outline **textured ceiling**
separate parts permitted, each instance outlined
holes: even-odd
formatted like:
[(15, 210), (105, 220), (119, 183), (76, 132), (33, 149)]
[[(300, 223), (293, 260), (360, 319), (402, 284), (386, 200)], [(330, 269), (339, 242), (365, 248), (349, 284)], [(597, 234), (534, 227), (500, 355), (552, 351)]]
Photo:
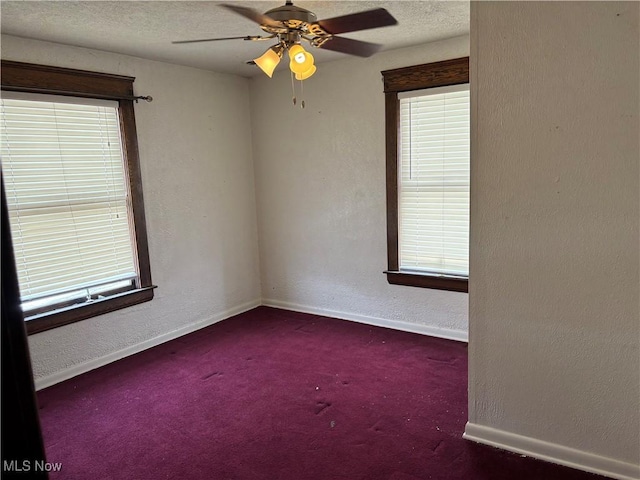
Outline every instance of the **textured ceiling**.
[[(6, 34), (108, 51), (245, 76), (260, 75), (259, 69), (244, 63), (262, 54), (272, 43), (234, 40), (220, 42), (172, 45), (170, 41), (217, 37), (257, 35), (262, 33), (258, 25), (216, 5), (220, 3), (230, 3), (253, 8), (261, 12), (282, 5), (285, 1), (228, 1), (224, 2), (196, 1), (3, 1), (1, 3), (1, 33)], [(321, 19), (382, 7), (387, 9), (398, 21), (398, 25), (342, 35), (350, 38), (383, 44), (385, 50), (404, 47), (469, 33), (469, 3), (465, 1), (300, 1), (294, 4), (312, 11)], [(347, 57), (336, 52), (313, 50), (317, 63)]]

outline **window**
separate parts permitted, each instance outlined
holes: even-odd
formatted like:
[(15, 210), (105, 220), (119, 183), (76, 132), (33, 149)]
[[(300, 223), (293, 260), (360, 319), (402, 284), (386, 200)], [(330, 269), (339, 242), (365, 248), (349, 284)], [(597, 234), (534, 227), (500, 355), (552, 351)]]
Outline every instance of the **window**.
[(12, 238), (21, 294), (21, 304), (29, 333), (35, 333), (150, 300), (153, 296), (148, 255), (133, 112), (133, 78), (2, 61), (2, 92), (0, 120), (3, 183), (7, 199)]
[(386, 273), (389, 283), (465, 292), (468, 291), (469, 185), (469, 80), (468, 57), (393, 70), (382, 72), (385, 86), (388, 269)]

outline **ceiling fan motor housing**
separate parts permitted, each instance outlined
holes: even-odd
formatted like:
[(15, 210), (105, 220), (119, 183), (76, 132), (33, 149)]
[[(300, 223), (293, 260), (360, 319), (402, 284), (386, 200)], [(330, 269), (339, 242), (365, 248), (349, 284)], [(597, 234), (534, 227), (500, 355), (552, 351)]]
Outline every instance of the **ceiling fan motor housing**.
[(315, 23), (317, 20), (317, 16), (312, 12), (303, 8), (295, 6), (291, 2), (287, 2), (284, 6), (278, 7), (265, 12), (265, 14), (274, 20), (284, 22), (282, 23), (291, 28), (297, 28), (305, 23)]

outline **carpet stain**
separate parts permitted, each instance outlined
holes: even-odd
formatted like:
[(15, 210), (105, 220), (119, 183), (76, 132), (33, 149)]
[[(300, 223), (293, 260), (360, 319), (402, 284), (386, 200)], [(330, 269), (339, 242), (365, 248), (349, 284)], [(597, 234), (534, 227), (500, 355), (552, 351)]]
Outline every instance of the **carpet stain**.
[(439, 363), (453, 363), (453, 362), (455, 359), (455, 357), (446, 357), (446, 358), (431, 356), (427, 356), (428, 359)]
[(378, 433), (382, 432), (382, 429), (379, 424), (382, 421), (378, 420), (368, 429)]
[(319, 415), (333, 405), (329, 402), (319, 401), (321, 402), (317, 402), (315, 409), (315, 415)]
[(294, 331), (309, 334), (314, 333), (313, 330), (309, 330), (308, 327), (310, 327), (310, 326), (306, 324), (302, 324), (295, 328)]
[(210, 378), (214, 376), (221, 376), (224, 374), (221, 372), (216, 371), (208, 374), (202, 377), (202, 380), (205, 380)]
[(433, 453), (438, 453), (438, 451), (444, 442), (445, 441), (441, 440), (435, 445), (435, 447), (431, 449)]

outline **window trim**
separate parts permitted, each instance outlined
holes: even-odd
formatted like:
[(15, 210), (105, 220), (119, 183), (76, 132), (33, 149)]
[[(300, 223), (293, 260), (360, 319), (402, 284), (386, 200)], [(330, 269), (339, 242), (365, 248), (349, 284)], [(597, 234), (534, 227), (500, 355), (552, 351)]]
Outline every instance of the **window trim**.
[(29, 316), (25, 320), (28, 335), (30, 335), (152, 300), (154, 287), (152, 284), (142, 187), (134, 109), (133, 77), (57, 67), (2, 60), (0, 65), (2, 70), (1, 81), (1, 90), (113, 100), (118, 101), (118, 107), (127, 182), (130, 191), (132, 218), (138, 267), (138, 284), (135, 289), (113, 295), (107, 298), (75, 305), (50, 312)]
[(469, 83), (469, 56), (437, 62), (382, 71), (385, 99), (385, 137), (386, 179), (387, 231), (387, 255), (388, 267), (385, 273), (390, 284), (411, 286), (461, 292), (468, 292), (468, 278), (443, 275), (428, 274), (404, 271), (399, 268), (399, 238), (398, 229), (399, 225), (398, 204), (398, 148), (400, 105), (397, 93), (430, 88)]

